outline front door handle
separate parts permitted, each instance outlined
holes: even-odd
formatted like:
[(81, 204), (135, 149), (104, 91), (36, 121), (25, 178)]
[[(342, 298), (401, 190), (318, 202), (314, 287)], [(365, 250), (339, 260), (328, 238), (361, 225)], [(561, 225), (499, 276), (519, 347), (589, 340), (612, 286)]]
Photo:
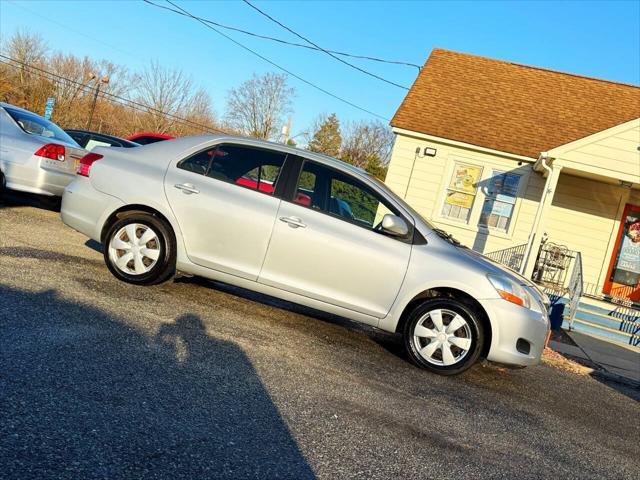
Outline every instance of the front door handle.
[(201, 192), (191, 184), (186, 183), (184, 184), (175, 184), (174, 187), (178, 189), (182, 190), (183, 193), (188, 194), (197, 194)]
[(295, 228), (304, 228), (307, 226), (306, 225), (300, 218), (296, 217), (280, 217), (279, 220), (288, 224), (290, 227)]

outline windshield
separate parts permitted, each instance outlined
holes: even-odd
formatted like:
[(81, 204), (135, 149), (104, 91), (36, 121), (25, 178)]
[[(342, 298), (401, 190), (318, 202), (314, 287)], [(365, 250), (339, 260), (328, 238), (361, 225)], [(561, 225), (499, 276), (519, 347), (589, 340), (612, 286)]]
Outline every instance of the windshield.
[(462, 244), (449, 233), (435, 226), (414, 209), (406, 203), (406, 201), (390, 190), (387, 185), (376, 177), (370, 174), (367, 175), (373, 180), (397, 201), (403, 205), (403, 207), (413, 215), (418, 218), (424, 223), (435, 233), (440, 237), (457, 246), (462, 246)]
[(5, 110), (18, 125), (21, 129), (27, 133), (57, 140), (75, 145), (77, 144), (70, 136), (59, 127), (53, 123), (35, 114), (5, 106)]

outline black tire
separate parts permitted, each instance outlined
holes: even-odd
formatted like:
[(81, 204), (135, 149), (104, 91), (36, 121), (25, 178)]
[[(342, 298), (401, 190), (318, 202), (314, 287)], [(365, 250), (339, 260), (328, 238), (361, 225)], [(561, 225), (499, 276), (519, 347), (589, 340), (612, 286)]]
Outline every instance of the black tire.
[[(470, 305), (455, 298), (437, 297), (425, 301), (413, 310), (404, 326), (403, 337), (405, 348), (409, 357), (413, 363), (420, 367), (441, 375), (453, 375), (461, 373), (470, 368), (478, 359), (482, 351), (485, 337), (483, 325), (478, 314)], [(440, 315), (444, 327), (450, 324), (454, 314), (460, 315), (466, 323), (466, 327), (462, 327), (450, 334), (464, 339), (471, 338), (471, 347), (463, 354), (464, 350), (454, 345), (449, 347), (456, 358), (456, 362), (449, 365), (444, 365), (443, 352), (442, 347), (436, 349), (430, 362), (421, 354), (418, 348), (423, 348), (432, 341), (426, 338), (414, 339), (414, 332), (416, 327), (423, 319), (428, 328), (433, 325), (432, 331), (437, 329), (429, 314), (435, 310), (446, 310)], [(436, 359), (440, 350), (440, 360)], [(436, 364), (439, 360), (443, 364)]]
[[(138, 211), (124, 213), (116, 222), (114, 222), (105, 234), (103, 246), (105, 263), (112, 274), (117, 278), (125, 282), (137, 285), (153, 285), (162, 283), (172, 278), (175, 274), (176, 256), (175, 237), (171, 228), (166, 221), (152, 214)], [(109, 247), (114, 236), (124, 227), (131, 224), (139, 224), (152, 229), (157, 235), (157, 247), (160, 251), (155, 265), (147, 272), (140, 274), (127, 273), (116, 266)]]

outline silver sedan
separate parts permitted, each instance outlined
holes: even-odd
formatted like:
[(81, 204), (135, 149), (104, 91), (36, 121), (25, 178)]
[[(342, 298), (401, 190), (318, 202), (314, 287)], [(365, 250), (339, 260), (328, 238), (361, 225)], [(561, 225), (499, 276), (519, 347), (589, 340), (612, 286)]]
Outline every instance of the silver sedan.
[(532, 283), (464, 247), (442, 231), (434, 228), (406, 203), (368, 173), (338, 160), (281, 145), (233, 136), (209, 135), (188, 137), (131, 149), (96, 148), (81, 160), (78, 177), (65, 190), (62, 203), (62, 221), (104, 245), (105, 264), (116, 278), (139, 286), (165, 282), (179, 272), (221, 281), (335, 314), (402, 335), (409, 358), (419, 366), (444, 375), (462, 372), (483, 357), (496, 362), (521, 366), (538, 364), (549, 325), (544, 296)]
[(86, 152), (67, 134), (58, 126), (42, 117), (27, 110), (4, 103), (0, 103), (0, 189), (5, 188), (50, 196), (61, 196), (65, 187), (74, 178), (80, 160)]

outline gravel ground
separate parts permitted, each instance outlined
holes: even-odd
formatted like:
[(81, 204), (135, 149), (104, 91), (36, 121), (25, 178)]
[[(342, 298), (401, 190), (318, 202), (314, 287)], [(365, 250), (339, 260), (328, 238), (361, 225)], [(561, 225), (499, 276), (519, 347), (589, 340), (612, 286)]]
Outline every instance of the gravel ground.
[(353, 323), (228, 286), (197, 279), (180, 279), (154, 288), (135, 287), (119, 282), (109, 274), (98, 251), (86, 238), (63, 225), (54, 211), (11, 203), (0, 204), (0, 478), (168, 478), (289, 478), (364, 479), (387, 478), (564, 478), (637, 478), (640, 455), (640, 404), (600, 382), (542, 365), (521, 370), (505, 370), (488, 364), (478, 365), (461, 377), (442, 378), (417, 369), (405, 361), (398, 338)]

